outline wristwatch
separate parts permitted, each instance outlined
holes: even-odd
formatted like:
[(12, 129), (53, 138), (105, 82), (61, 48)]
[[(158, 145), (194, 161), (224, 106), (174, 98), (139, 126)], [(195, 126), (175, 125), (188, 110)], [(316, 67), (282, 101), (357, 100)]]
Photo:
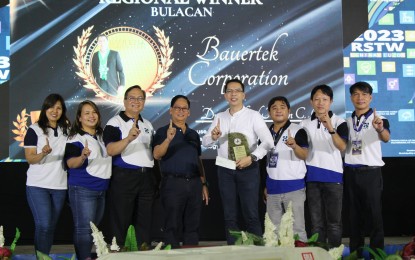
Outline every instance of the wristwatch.
[(329, 131), (328, 130), (329, 134), (333, 135), (337, 132), (336, 131), (334, 128), (333, 131)]
[(250, 154), (250, 156), (252, 160), (252, 162), (258, 161), (258, 159), (254, 154)]

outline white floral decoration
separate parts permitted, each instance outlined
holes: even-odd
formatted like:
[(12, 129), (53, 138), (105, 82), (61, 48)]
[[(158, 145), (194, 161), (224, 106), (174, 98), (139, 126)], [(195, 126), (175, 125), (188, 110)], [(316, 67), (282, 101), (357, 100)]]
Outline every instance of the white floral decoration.
[(268, 212), (266, 212), (265, 217), (264, 226), (265, 224), (265, 230), (263, 236), (265, 242), (265, 246), (270, 247), (274, 247), (278, 246), (278, 237), (276, 233), (276, 227), (272, 222), (269, 216)]
[(281, 219), (281, 223), (280, 223), (278, 231), (278, 235), (280, 243), (280, 246), (289, 247), (295, 247), (295, 242), (294, 238), (293, 225), (294, 219), (293, 221), (292, 202), (290, 201), (286, 210)]
[(104, 241), (104, 237), (101, 231), (99, 231), (97, 227), (93, 224), (95, 223), (90, 222), (90, 224), (92, 231), (93, 241), (95, 245), (96, 249), (97, 256), (99, 257), (105, 255), (109, 253), (106, 242)]
[(3, 226), (0, 226), (0, 248), (4, 246), (5, 240), (3, 233)]
[(248, 238), (245, 232), (243, 231), (241, 231), (242, 241), (244, 242), (248, 240)]
[(344, 245), (343, 244), (339, 246), (340, 247), (330, 249), (328, 252), (330, 255), (334, 260), (341, 259), (344, 249)]
[(117, 244), (115, 235), (112, 240), (112, 245), (111, 243), (110, 250), (113, 251), (119, 251), (120, 249), (120, 248)]
[(163, 242), (159, 242), (155, 248), (154, 247), (153, 251), (160, 251), (163, 244)]

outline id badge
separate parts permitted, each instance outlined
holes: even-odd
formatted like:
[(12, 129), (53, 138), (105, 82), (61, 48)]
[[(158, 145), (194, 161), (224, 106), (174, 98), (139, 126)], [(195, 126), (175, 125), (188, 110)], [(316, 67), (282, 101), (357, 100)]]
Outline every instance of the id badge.
[(275, 168), (277, 167), (278, 157), (278, 152), (277, 152), (273, 149), (269, 152), (268, 161), (268, 168)]
[(352, 155), (361, 155), (362, 153), (362, 141), (360, 140), (355, 140), (353, 141), (352, 142)]

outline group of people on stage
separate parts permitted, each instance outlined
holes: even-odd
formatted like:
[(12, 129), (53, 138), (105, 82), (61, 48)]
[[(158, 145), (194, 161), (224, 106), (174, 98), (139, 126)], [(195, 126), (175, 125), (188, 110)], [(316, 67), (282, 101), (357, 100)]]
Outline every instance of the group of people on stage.
[[(311, 233), (319, 233), (319, 241), (327, 243), (330, 248), (341, 245), (342, 230), (341, 226), (343, 187), (350, 202), (351, 250), (360, 250), (364, 243), (364, 226), (370, 227), (371, 248), (383, 248), (383, 228), (381, 206), (382, 178), (381, 169), (383, 165), (380, 143), (390, 139), (389, 122), (370, 107), (373, 89), (368, 83), (358, 82), (350, 87), (351, 100), (355, 108), (351, 117), (345, 120), (329, 111), (333, 100), (333, 91), (328, 85), (320, 85), (313, 88), (310, 99), (314, 111), (310, 118), (303, 120), (299, 125), (289, 122), (290, 102), (283, 96), (273, 97), (268, 104), (268, 111), (273, 123), (269, 128), (259, 113), (244, 106), (245, 86), (238, 78), (226, 82), (224, 92), (229, 108), (216, 116), (202, 142), (198, 133), (189, 127), (187, 120), (190, 115), (190, 101), (186, 96), (178, 95), (172, 98), (169, 111), (171, 118), (169, 123), (155, 131), (151, 123), (141, 116), (147, 95), (138, 85), (128, 88), (124, 95), (124, 110), (110, 119), (103, 129), (99, 109), (92, 101), (86, 100), (79, 104), (74, 122), (70, 126), (63, 97), (52, 93), (44, 101), (38, 122), (29, 127), (24, 141), (25, 155), (30, 166), (27, 173), (27, 199), (35, 221), (35, 249), (49, 255), (57, 222), (65, 200), (67, 191), (74, 221), (74, 245), (78, 259), (90, 259), (92, 245), (90, 221), (99, 225), (107, 205), (110, 228), (109, 238), (116, 237), (117, 243), (123, 246), (129, 225), (135, 225), (138, 245), (151, 242), (152, 207), (158, 189), (164, 213), (164, 243), (176, 248), (182, 245), (198, 245), (201, 208), (209, 203), (209, 192), (201, 157), (201, 145), (208, 147), (217, 145), (218, 184), (224, 212), (227, 244), (235, 244), (228, 230), (245, 230), (261, 237), (262, 230), (258, 209), (260, 182), (259, 160), (266, 160), (266, 187), (264, 191), (268, 213), (273, 223), (278, 226), (289, 202), (293, 203), (294, 231), (303, 241), (307, 240), (304, 216), (304, 203), (307, 198), (311, 220)], [(162, 176), (160, 184), (153, 171), (154, 159), (158, 161)], [(238, 221), (240, 209), (246, 226), (241, 228)], [(344, 164), (341, 153), (345, 153)]]

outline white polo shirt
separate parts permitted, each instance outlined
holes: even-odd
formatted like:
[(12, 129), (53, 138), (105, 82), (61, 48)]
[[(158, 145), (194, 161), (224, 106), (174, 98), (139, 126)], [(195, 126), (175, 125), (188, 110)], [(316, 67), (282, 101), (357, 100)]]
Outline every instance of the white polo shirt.
[[(140, 116), (138, 122), (138, 126), (141, 132), (137, 138), (128, 144), (121, 154), (113, 156), (113, 165), (123, 168), (136, 169), (143, 167), (153, 168), (154, 163), (151, 146), (152, 138), (154, 133), (154, 129), (152, 125), (148, 120), (144, 119)], [(130, 130), (135, 122), (132, 118), (127, 117), (122, 110), (120, 114), (115, 116), (109, 120), (104, 130), (103, 138), (106, 146), (110, 143), (119, 141), (128, 136)]]
[[(228, 158), (228, 133), (240, 133), (246, 136), (249, 147), (249, 152), (254, 155), (259, 159), (263, 158), (273, 146), (273, 140), (270, 132), (265, 122), (260, 113), (244, 106), (241, 110), (231, 115), (228, 108), (226, 111), (218, 113), (208, 130), (207, 134), (203, 137), (202, 142), (203, 146), (209, 147), (218, 142), (218, 156)], [(223, 135), (217, 139), (219, 140), (214, 141), (211, 136), (211, 132), (217, 124), (218, 120), (220, 120), (220, 129)], [(258, 146), (258, 137), (262, 143)]]
[[(343, 183), (343, 170), (341, 153), (334, 145), (331, 135), (321, 122), (316, 117), (314, 112), (311, 117), (311, 118), (303, 120), (300, 124), (307, 132), (309, 141), (309, 149), (308, 156), (306, 160), (307, 171), (306, 180), (308, 182), (324, 182)], [(344, 119), (334, 114), (330, 111), (329, 114), (332, 126), (336, 129), (337, 134), (342, 138), (346, 140), (348, 139), (348, 131), (347, 124)]]
[(35, 123), (29, 127), (24, 140), (24, 148), (35, 148), (38, 154), (42, 152), (42, 148), (46, 145), (46, 138), (48, 138), (49, 144), (52, 149), (52, 152), (44, 157), (38, 164), (30, 164), (27, 174), (26, 186), (31, 186), (50, 189), (67, 190), (67, 173), (64, 169), (63, 164), (63, 160), (67, 136), (64, 135), (62, 130), (59, 126), (55, 129), (48, 127), (48, 133), (45, 135), (37, 123)]
[[(382, 166), (385, 164), (382, 159), (381, 142), (379, 135), (376, 131), (372, 124), (374, 117), (372, 109), (367, 112), (358, 120), (358, 117), (353, 112), (352, 117), (346, 119), (350, 131), (348, 143), (345, 155), (345, 164), (349, 166)], [(352, 142), (356, 140), (361, 140), (361, 153), (352, 153)], [(389, 131), (389, 124), (388, 120), (381, 116), (380, 117), (382, 120), (383, 118), (385, 131)], [(355, 128), (353, 122), (353, 118), (355, 119), (355, 123), (360, 122)]]

